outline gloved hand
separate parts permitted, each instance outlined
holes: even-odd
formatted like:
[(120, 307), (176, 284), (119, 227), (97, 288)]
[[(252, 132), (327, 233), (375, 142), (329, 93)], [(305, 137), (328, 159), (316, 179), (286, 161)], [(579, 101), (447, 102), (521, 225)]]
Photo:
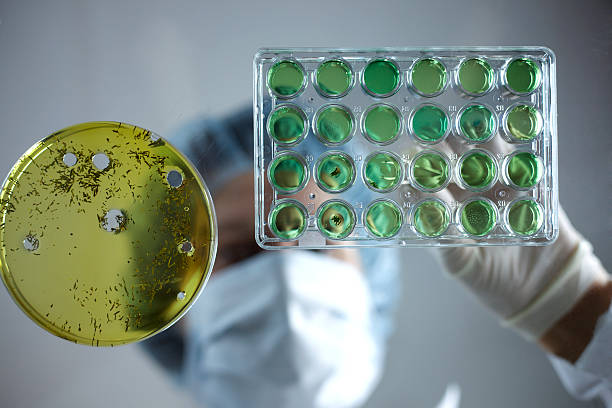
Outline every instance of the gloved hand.
[(483, 303), (491, 309), (501, 318), (504, 325), (517, 329), (522, 335), (531, 340), (537, 340), (569, 311), (595, 282), (604, 282), (610, 278), (593, 252), (591, 245), (574, 229), (564, 212), (560, 210), (559, 218), (560, 230), (558, 238), (552, 245), (539, 247), (517, 246), (493, 247), (460, 247), (444, 248), (440, 250), (442, 263), (450, 274), (455, 277), (463, 284)]

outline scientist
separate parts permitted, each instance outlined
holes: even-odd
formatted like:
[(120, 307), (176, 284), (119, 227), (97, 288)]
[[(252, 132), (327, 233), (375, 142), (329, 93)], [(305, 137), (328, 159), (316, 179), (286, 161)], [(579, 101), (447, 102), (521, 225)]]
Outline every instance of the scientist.
[[(223, 121), (199, 120), (184, 128), (173, 141), (197, 166), (211, 190), (217, 211), (219, 231), (219, 249), (214, 273), (203, 295), (180, 324), (143, 343), (147, 350), (206, 407), (291, 407), (358, 407), (367, 400), (381, 377), (387, 339), (391, 333), (400, 277), (399, 250), (375, 249), (320, 251), (260, 251), (253, 238), (252, 112), (246, 109)], [(536, 342), (546, 351), (563, 384), (572, 395), (580, 399), (599, 398), (612, 408), (612, 280), (594, 254), (591, 246), (574, 228), (561, 210), (559, 238), (551, 245), (542, 247), (462, 247), (437, 250), (441, 263), (449, 274), (459, 281), (499, 318), (502, 324), (517, 331), (528, 340)], [(445, 398), (438, 407), (458, 407), (458, 398)]]

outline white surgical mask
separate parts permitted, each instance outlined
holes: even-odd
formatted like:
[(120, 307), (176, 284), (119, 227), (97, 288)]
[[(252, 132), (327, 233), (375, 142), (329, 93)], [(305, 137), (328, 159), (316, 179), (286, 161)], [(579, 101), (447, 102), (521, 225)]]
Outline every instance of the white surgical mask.
[(185, 380), (199, 401), (211, 408), (224, 407), (356, 407), (364, 403), (379, 379), (383, 357), (371, 333), (371, 299), (362, 273), (352, 265), (322, 254), (293, 250), (267, 251), (225, 269), (213, 276), (199, 299), (190, 311), (185, 360)]

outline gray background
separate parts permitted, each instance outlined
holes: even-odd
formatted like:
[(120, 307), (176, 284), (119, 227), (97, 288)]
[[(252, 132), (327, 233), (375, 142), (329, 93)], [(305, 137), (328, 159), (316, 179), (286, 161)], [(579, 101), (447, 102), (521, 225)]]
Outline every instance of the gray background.
[[(172, 2), (76, 1), (34, 2), (5, 0), (0, 3), (0, 175), (6, 175), (14, 162), (35, 141), (68, 125), (91, 120), (111, 120), (135, 123), (166, 136), (179, 123), (197, 114), (223, 114), (251, 101), (251, 57), (260, 46), (328, 46), (361, 47), (426, 45), (549, 45), (558, 55), (560, 197), (574, 223), (594, 245), (608, 269), (612, 266), (611, 240), (612, 138), (610, 132), (612, 7), (610, 1), (434, 1), (316, 1)], [(368, 406), (435, 406), (448, 382), (457, 382), (463, 389), (463, 407), (583, 407), (568, 396), (543, 355), (535, 346), (526, 343), (514, 334), (500, 328), (494, 319), (452, 280), (445, 277), (425, 250), (406, 250), (410, 268), (404, 272), (404, 297), (384, 379)], [(1, 372), (0, 406), (21, 407), (132, 407), (191, 406), (192, 402), (169, 382), (135, 345), (109, 349), (93, 349), (68, 343), (45, 333), (20, 312), (4, 289), (0, 291), (0, 368)]]

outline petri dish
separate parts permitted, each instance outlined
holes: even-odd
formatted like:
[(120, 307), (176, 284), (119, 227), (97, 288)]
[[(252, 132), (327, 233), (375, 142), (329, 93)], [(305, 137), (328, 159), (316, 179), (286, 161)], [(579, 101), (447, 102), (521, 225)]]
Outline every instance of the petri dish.
[(458, 165), (458, 176), (461, 186), (472, 191), (482, 191), (490, 189), (497, 179), (497, 166), (495, 160), (490, 153), (480, 149), (476, 149), (465, 153), (459, 160)]
[(273, 234), (282, 240), (294, 240), (299, 238), (305, 231), (307, 223), (307, 212), (303, 205), (297, 201), (289, 199), (281, 199), (270, 212), (269, 216), (268, 223)]
[(541, 229), (543, 222), (543, 212), (540, 206), (535, 200), (530, 198), (526, 199), (518, 199), (511, 203), (508, 207), (506, 218), (506, 222), (509, 229), (514, 233), (521, 236), (530, 236), (536, 233)]
[(542, 117), (538, 110), (529, 105), (519, 104), (510, 108), (506, 113), (504, 117), (504, 133), (507, 135), (511, 142), (520, 142), (518, 143), (530, 142), (536, 139), (542, 131), (543, 127), (543, 122)]
[(540, 158), (531, 152), (521, 151), (512, 154), (506, 158), (505, 172), (507, 183), (512, 187), (519, 190), (529, 190), (539, 183), (542, 177), (544, 171), (542, 161)]
[(450, 213), (447, 206), (439, 199), (432, 198), (423, 200), (415, 205), (412, 213), (413, 227), (416, 232), (420, 235), (429, 238), (437, 237), (443, 234), (447, 230), (450, 223)]
[(317, 69), (315, 73), (315, 87), (322, 96), (330, 98), (338, 98), (347, 94), (350, 90), (353, 84), (353, 72), (350, 65), (345, 61), (341, 59), (331, 59), (323, 62)]
[(363, 177), (366, 184), (372, 190), (380, 192), (388, 192), (394, 190), (400, 184), (402, 177), (402, 166), (399, 158), (395, 154), (388, 152), (374, 152), (365, 159), (365, 163), (363, 167)]
[(364, 224), (369, 234), (376, 238), (383, 239), (387, 239), (396, 235), (402, 227), (402, 213), (398, 205), (393, 201), (385, 199), (380, 199), (371, 203), (364, 212)]
[(401, 115), (394, 107), (384, 104), (380, 104), (371, 106), (366, 112), (363, 117), (363, 133), (368, 140), (379, 145), (384, 145), (392, 143), (398, 138), (401, 128)]
[(422, 96), (432, 97), (442, 93), (447, 83), (447, 72), (446, 68), (442, 62), (433, 58), (424, 58), (416, 61), (410, 72), (410, 82), (414, 90)]
[(334, 193), (342, 192), (351, 186), (355, 179), (355, 167), (352, 159), (345, 153), (337, 151), (331, 151), (321, 156), (315, 165), (315, 179), (320, 188), (327, 192)]
[(413, 186), (422, 191), (429, 192), (439, 191), (447, 186), (450, 180), (450, 165), (448, 160), (442, 153), (432, 150), (426, 150), (416, 155), (410, 166), (410, 177)]
[(346, 202), (342, 200), (329, 200), (322, 204), (317, 211), (317, 226), (322, 234), (326, 237), (333, 240), (344, 239), (350, 235), (355, 227), (356, 219), (355, 213), (351, 206)]
[(387, 97), (396, 93), (400, 85), (400, 70), (396, 63), (389, 59), (374, 59), (368, 63), (363, 72), (362, 86), (367, 93), (376, 97)]
[(354, 122), (353, 117), (348, 108), (341, 105), (328, 105), (321, 108), (315, 116), (314, 123), (314, 131), (321, 141), (323, 143), (329, 146), (336, 146), (347, 142), (352, 137), (354, 128)]
[(458, 71), (457, 82), (462, 90), (469, 95), (474, 96), (479, 96), (485, 94), (491, 89), (494, 82), (494, 71), (488, 62), (481, 58), (470, 58), (461, 63)]
[(283, 60), (275, 63), (268, 71), (267, 80), (268, 87), (273, 94), (279, 98), (287, 99), (297, 96), (304, 88), (306, 84), (306, 77), (304, 69), (297, 61), (291, 60)]
[(308, 172), (305, 161), (299, 154), (292, 152), (283, 152), (274, 158), (269, 167), (268, 172), (268, 178), (272, 186), (281, 193), (289, 194), (294, 193), (302, 189), (306, 183), (308, 178)]
[(468, 201), (461, 206), (459, 210), (461, 226), (464, 232), (472, 236), (479, 237), (483, 237), (489, 234), (495, 226), (497, 221), (497, 210), (494, 204), (489, 200), (485, 198), (475, 198)]
[(491, 109), (483, 105), (477, 104), (471, 104), (462, 109), (458, 115), (458, 124), (457, 129), (459, 134), (469, 143), (484, 143), (492, 138), (496, 131), (496, 118)]
[(273, 140), (280, 145), (285, 146), (292, 146), (299, 143), (305, 137), (308, 130), (307, 119), (303, 111), (298, 106), (287, 104), (279, 106), (270, 113), (267, 126), (268, 133)]
[(537, 63), (531, 59), (522, 57), (511, 60), (507, 66), (504, 75), (506, 87), (512, 92), (520, 95), (529, 94), (539, 87), (541, 80), (541, 70)]
[(93, 346), (112, 346), (139, 341), (166, 329), (186, 313), (201, 292), (211, 272), (217, 246), (216, 218), (210, 194), (200, 175), (187, 158), (165, 140), (143, 128), (119, 122), (91, 122), (71, 126), (55, 133), (31, 147), (15, 164), (0, 193), (0, 265), (3, 281), (16, 303), (33, 321), (52, 334), (73, 342)]
[(417, 108), (413, 113), (409, 122), (412, 135), (416, 138), (417, 141), (426, 144), (434, 144), (443, 140), (446, 136), (448, 132), (448, 116), (443, 109), (435, 105), (430, 104), (426, 104)]

